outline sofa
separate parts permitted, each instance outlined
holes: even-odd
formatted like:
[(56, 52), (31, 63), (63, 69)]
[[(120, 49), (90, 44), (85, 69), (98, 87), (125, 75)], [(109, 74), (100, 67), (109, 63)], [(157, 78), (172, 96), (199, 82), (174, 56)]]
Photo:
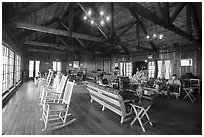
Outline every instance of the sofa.
[(106, 108), (114, 112), (120, 116), (121, 116), (121, 118), (120, 122), (122, 123), (130, 119), (130, 115), (132, 112), (129, 106), (129, 104), (130, 100), (124, 100), (120, 93), (120, 91), (116, 89), (111, 88), (104, 86), (99, 85), (95, 83), (89, 82), (87, 82), (87, 88), (90, 94), (91, 98), (91, 102), (92, 104), (93, 100), (97, 102), (102, 105), (102, 111), (106, 110), (104, 109)]

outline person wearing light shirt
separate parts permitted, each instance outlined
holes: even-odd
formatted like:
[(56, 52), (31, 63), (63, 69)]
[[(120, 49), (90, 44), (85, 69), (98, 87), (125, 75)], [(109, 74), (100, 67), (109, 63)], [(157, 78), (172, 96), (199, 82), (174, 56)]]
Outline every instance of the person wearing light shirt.
[(168, 79), (170, 80), (166, 83), (167, 85), (167, 97), (169, 98), (171, 90), (172, 91), (178, 91), (180, 86), (181, 86), (181, 82), (177, 79), (177, 75), (174, 74), (174, 76), (173, 74), (171, 79)]

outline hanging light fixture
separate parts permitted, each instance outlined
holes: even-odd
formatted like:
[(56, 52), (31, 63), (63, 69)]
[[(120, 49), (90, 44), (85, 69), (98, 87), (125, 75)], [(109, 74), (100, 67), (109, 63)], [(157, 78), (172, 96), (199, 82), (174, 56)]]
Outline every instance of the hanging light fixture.
[(87, 16), (91, 16), (92, 12), (91, 9), (90, 9), (87, 14), (89, 15)]
[(148, 34), (146, 37), (148, 39), (152, 40), (157, 39), (162, 40), (164, 36), (162, 35), (164, 34), (156, 35), (155, 32), (152, 36), (151, 38)]

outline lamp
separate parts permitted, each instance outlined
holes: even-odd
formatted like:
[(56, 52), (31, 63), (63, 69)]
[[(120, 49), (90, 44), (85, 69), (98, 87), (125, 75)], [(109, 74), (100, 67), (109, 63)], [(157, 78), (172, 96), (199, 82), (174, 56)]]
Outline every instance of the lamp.
[(89, 9), (87, 13), (85, 10), (86, 14), (83, 16), (83, 20), (89, 22), (90, 22), (90, 24), (98, 26), (104, 26), (105, 24), (105, 20), (106, 22), (110, 21), (110, 17), (105, 15), (105, 12), (101, 10), (100, 12), (100, 16), (97, 18), (95, 18), (92, 16), (93, 14), (91, 9)]

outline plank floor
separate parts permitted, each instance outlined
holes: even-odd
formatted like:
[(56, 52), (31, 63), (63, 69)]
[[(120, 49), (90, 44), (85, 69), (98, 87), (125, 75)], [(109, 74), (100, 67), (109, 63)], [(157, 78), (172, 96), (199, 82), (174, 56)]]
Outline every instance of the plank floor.
[(200, 98), (196, 103), (192, 103), (188, 100), (184, 101), (180, 99), (180, 100), (173, 99), (168, 100), (163, 96), (159, 96), (155, 101), (148, 113), (154, 126), (145, 125), (146, 132), (143, 132), (140, 127), (138, 121), (132, 126), (130, 126), (130, 121), (120, 125), (120, 118), (118, 115), (107, 109), (101, 112), (102, 106), (95, 102), (90, 103), (90, 97), (86, 88), (82, 85), (75, 85), (71, 101), (70, 111), (75, 119), (76, 117), (76, 121), (70, 125), (56, 130), (50, 131), (46, 131), (42, 132), (43, 127), (43, 123), (44, 122), (40, 121), (41, 115), (38, 96), (36, 92), (36, 87), (31, 80), (27, 82), (23, 83), (16, 93), (9, 101), (6, 106), (2, 110), (2, 134), (5, 135), (92, 135), (135, 135), (139, 134), (154, 135), (160, 134), (158, 135), (183, 134), (181, 135), (195, 134), (202, 134), (202, 101)]

